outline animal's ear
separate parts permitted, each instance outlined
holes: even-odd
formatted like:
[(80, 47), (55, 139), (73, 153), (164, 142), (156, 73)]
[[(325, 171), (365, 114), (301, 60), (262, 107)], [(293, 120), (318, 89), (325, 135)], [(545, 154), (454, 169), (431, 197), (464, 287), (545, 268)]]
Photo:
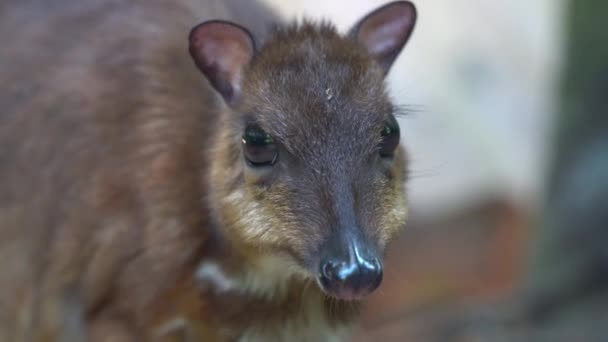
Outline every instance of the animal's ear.
[(241, 94), (241, 85), (243, 69), (249, 64), (255, 53), (255, 44), (252, 36), (249, 31), (238, 25), (228, 22), (215, 20), (202, 23), (192, 29), (189, 36), (189, 51), (195, 63), (214, 87), (223, 97), (228, 104), (234, 104), (239, 98)]
[(410, 37), (416, 22), (417, 14), (415, 6), (410, 1), (396, 1), (380, 7), (363, 18), (350, 30), (349, 35), (355, 39), (364, 46), (367, 50), (379, 63), (384, 69), (386, 74)]

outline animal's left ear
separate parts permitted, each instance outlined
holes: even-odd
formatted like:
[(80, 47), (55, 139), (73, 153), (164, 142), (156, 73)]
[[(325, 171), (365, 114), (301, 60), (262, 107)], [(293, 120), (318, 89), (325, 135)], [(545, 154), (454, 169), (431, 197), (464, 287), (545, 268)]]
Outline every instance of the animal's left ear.
[(402, 49), (409, 39), (416, 23), (417, 14), (415, 6), (410, 1), (396, 1), (383, 6), (370, 13), (362, 19), (350, 30), (349, 35), (355, 39), (364, 46), (367, 50), (379, 63), (384, 69), (386, 75)]

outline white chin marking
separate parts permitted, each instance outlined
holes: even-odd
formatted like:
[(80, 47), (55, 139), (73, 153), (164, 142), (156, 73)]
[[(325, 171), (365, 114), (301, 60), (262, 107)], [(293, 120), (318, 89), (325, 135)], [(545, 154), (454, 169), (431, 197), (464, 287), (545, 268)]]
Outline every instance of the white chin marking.
[(159, 339), (171, 334), (186, 330), (189, 323), (182, 317), (178, 317), (165, 323), (156, 331), (156, 335)]
[(237, 286), (236, 282), (228, 277), (221, 269), (218, 264), (211, 262), (204, 262), (198, 267), (196, 274), (196, 278), (200, 281), (206, 284), (211, 284), (213, 287), (213, 289), (219, 292), (226, 292), (235, 289)]

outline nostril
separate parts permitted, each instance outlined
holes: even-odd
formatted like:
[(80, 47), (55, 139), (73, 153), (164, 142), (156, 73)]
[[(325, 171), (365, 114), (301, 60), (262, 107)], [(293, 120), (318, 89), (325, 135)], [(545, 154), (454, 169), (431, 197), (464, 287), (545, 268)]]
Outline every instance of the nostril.
[(328, 261), (323, 264), (321, 271), (323, 278), (328, 281), (341, 282), (345, 282), (347, 281), (359, 272), (358, 267), (360, 267), (356, 264), (344, 262)]
[(383, 268), (381, 262), (377, 259), (373, 259), (361, 265), (361, 273), (364, 283), (368, 284), (368, 286), (375, 288), (381, 283), (383, 275)]
[(364, 264), (362, 268), (366, 269), (368, 272), (373, 273), (381, 273), (382, 271), (382, 266), (378, 259), (374, 259), (370, 261), (368, 261)]
[(321, 270), (321, 274), (324, 279), (328, 280), (332, 280), (335, 276), (335, 267), (334, 263), (330, 262), (325, 262), (322, 266)]

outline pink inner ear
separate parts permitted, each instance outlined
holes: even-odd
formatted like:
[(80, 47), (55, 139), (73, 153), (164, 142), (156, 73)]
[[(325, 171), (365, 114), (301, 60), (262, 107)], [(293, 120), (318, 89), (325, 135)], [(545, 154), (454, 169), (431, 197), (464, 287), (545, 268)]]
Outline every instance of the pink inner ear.
[(205, 61), (208, 66), (214, 66), (227, 77), (228, 81), (234, 85), (238, 83), (241, 70), (249, 61), (251, 57), (251, 53), (242, 47), (244, 46), (239, 42), (220, 38), (218, 39), (211, 39), (201, 46), (202, 54), (205, 58)]
[(197, 46), (204, 61), (210, 64), (217, 64), (220, 69), (232, 75), (237, 74), (241, 68), (249, 62), (253, 54), (253, 45), (248, 34), (237, 27), (228, 24), (218, 23), (211, 23), (201, 28), (202, 29), (195, 35), (193, 43)]
[[(398, 46), (403, 39), (402, 35), (405, 30), (404, 20), (395, 20), (393, 21), (383, 21), (376, 23), (370, 23), (370, 25), (365, 25), (360, 37), (367, 47), (371, 55), (383, 55)], [(377, 26), (371, 26), (375, 24)]]
[(413, 5), (408, 2), (395, 2), (384, 7), (372, 13), (361, 22), (357, 33), (357, 38), (367, 49), (370, 54), (379, 58), (395, 56), (407, 41), (413, 29), (416, 18), (416, 11)]
[(190, 35), (190, 52), (196, 64), (199, 68), (224, 97), (229, 100), (240, 92), (240, 78), (242, 70), (251, 60), (255, 49), (253, 41), (249, 33), (244, 29), (234, 24), (218, 21), (204, 23), (194, 28)]

